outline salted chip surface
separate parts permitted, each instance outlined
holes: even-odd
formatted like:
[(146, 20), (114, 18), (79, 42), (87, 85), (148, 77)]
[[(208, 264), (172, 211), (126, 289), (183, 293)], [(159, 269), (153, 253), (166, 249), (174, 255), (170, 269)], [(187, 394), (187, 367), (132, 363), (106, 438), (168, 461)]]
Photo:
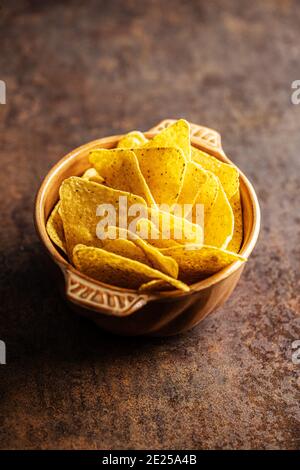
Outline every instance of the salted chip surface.
[(148, 205), (154, 204), (154, 200), (143, 175), (140, 169), (138, 160), (135, 154), (131, 150), (125, 149), (100, 149), (91, 151), (89, 159), (91, 164), (95, 167), (96, 171), (103, 177), (106, 184), (115, 189), (132, 193), (144, 198)]
[(218, 272), (235, 261), (244, 261), (246, 259), (237, 254), (211, 246), (204, 245), (200, 246), (194, 245), (177, 247), (162, 249), (162, 253), (173, 258), (177, 261), (179, 268), (179, 279), (189, 284), (199, 281), (209, 276)]
[(186, 159), (191, 160), (190, 130), (190, 126), (188, 122), (184, 119), (180, 119), (164, 129), (155, 136), (145, 144), (144, 143), (143, 148), (158, 147), (175, 147), (181, 150)]
[(120, 287), (125, 287), (134, 289), (138, 289), (141, 285), (156, 279), (162, 279), (177, 289), (188, 292), (189, 288), (186, 284), (144, 264), (134, 260), (109, 252), (103, 249), (79, 244), (74, 247), (73, 254), (73, 261), (76, 268), (85, 274), (99, 281), (114, 285)]
[[(63, 223), (68, 255), (72, 260), (72, 254), (74, 246), (80, 243), (93, 246), (103, 246), (103, 240), (100, 236), (103, 231), (103, 227), (113, 225), (119, 225), (117, 222), (123, 217), (119, 210), (122, 210), (122, 200), (129, 206), (136, 204), (147, 212), (147, 206), (145, 201), (140, 197), (130, 193), (116, 190), (100, 184), (77, 177), (70, 177), (63, 182), (60, 189), (60, 213)], [(136, 217), (127, 215), (128, 223)]]
[(192, 146), (191, 149), (192, 160), (200, 165), (205, 169), (210, 171), (216, 175), (219, 179), (229, 200), (232, 198), (239, 188), (239, 173), (237, 168), (232, 165), (222, 162), (216, 158)]
[(152, 147), (154, 148), (141, 148), (133, 149), (138, 160), (139, 166), (148, 186), (156, 204), (166, 204), (172, 207), (177, 201), (183, 182), (184, 172), (185, 174), (186, 161), (182, 151), (176, 148)]
[(48, 234), (53, 243), (59, 247), (62, 251), (66, 253), (66, 243), (63, 224), (62, 219), (59, 213), (59, 209), (60, 201), (55, 206), (50, 215), (47, 221), (46, 228)]
[(148, 140), (141, 131), (132, 131), (122, 137), (118, 143), (117, 148), (132, 148), (140, 146), (146, 143)]

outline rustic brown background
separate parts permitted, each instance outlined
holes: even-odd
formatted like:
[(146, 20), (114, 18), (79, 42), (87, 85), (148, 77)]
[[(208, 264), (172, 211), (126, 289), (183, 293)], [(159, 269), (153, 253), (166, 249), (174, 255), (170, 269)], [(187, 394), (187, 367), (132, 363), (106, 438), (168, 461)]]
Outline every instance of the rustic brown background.
[[(8, 365), (0, 367), (0, 447), (13, 449), (80, 448), (102, 449), (151, 448), (192, 449), (225, 448), (300, 448), (300, 365), (292, 364), (292, 342), (300, 337), (299, 298), (299, 240), (300, 106), (291, 105), (291, 81), (300, 78), (300, 3), (291, 1), (164, 1), (10, 1), (1, 1), (0, 26), (0, 79), (7, 81), (7, 105), (0, 106), (1, 296), (0, 338), (6, 341)], [(256, 187), (262, 208), (263, 224), (259, 243), (235, 292), (227, 303), (189, 334), (167, 339), (129, 339), (110, 336), (72, 313), (61, 298), (50, 278), (32, 220), (34, 196), (43, 177), (53, 164), (67, 151), (92, 139), (137, 128), (144, 130), (166, 117), (181, 117), (216, 128), (222, 135), (225, 150), (250, 178)]]

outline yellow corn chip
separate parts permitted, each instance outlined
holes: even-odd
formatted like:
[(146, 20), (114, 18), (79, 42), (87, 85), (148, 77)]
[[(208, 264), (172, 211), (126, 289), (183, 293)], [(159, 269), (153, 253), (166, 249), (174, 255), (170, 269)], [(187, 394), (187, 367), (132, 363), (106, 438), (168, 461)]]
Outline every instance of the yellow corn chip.
[(178, 265), (176, 261), (172, 258), (164, 255), (156, 248), (144, 240), (140, 238), (135, 238), (135, 242), (137, 246), (143, 250), (146, 256), (153, 268), (158, 270), (172, 277), (177, 278), (178, 276)]
[(104, 178), (100, 176), (96, 169), (94, 168), (88, 168), (84, 173), (82, 176), (82, 178), (92, 181), (102, 184), (104, 182)]
[(190, 126), (188, 122), (184, 119), (180, 119), (174, 123), (163, 130), (152, 139), (142, 146), (143, 148), (158, 147), (175, 147), (181, 150), (183, 154), (187, 160), (191, 160), (190, 130)]
[(170, 256), (177, 261), (179, 268), (179, 279), (187, 283), (194, 283), (216, 273), (230, 264), (235, 261), (244, 261), (246, 259), (237, 254), (214, 247), (205, 245), (200, 246), (192, 245), (186, 245), (172, 248), (162, 249), (161, 252), (165, 255)]
[(229, 201), (233, 211), (234, 217), (234, 230), (233, 234), (232, 239), (228, 245), (227, 250), (238, 253), (241, 247), (243, 239), (243, 224), (242, 209), (239, 189), (232, 197)]
[[(199, 187), (199, 191), (195, 200), (195, 204), (199, 204), (203, 205), (205, 218), (206, 218), (214, 204), (217, 198), (219, 192), (219, 188), (220, 184), (218, 179), (212, 172), (206, 171), (206, 180), (204, 184)], [(194, 210), (193, 213), (194, 216)]]
[(97, 171), (104, 179), (106, 184), (112, 188), (133, 193), (145, 199), (148, 205), (154, 204), (154, 201), (143, 175), (141, 172), (137, 158), (131, 150), (125, 149), (113, 149), (111, 150), (103, 149), (93, 150), (90, 154), (90, 163), (94, 165)]
[(204, 239), (203, 229), (201, 226), (191, 222), (187, 219), (175, 216), (174, 214), (165, 212), (154, 208), (149, 208), (148, 217), (152, 223), (154, 223), (161, 234), (162, 240), (175, 240), (177, 243), (182, 244), (191, 243), (202, 244)]
[[(185, 174), (183, 179), (183, 183), (177, 202), (178, 205), (188, 204), (192, 206), (195, 202), (200, 192), (203, 191), (203, 186), (205, 185), (208, 178), (207, 173), (202, 167), (197, 164), (193, 162), (187, 162)], [(189, 211), (184, 215), (186, 216), (191, 212)]]
[(204, 244), (226, 249), (233, 236), (234, 220), (233, 212), (222, 185), (219, 182), (218, 194), (213, 204), (208, 211), (205, 211), (204, 230)]
[(50, 238), (62, 251), (66, 253), (66, 243), (63, 224), (61, 217), (59, 213), (59, 201), (55, 206), (50, 215), (47, 222), (46, 227), (47, 232)]
[[(133, 194), (112, 189), (103, 185), (76, 177), (70, 177), (63, 182), (60, 189), (60, 212), (63, 222), (68, 254), (71, 260), (74, 246), (80, 243), (93, 246), (103, 246), (103, 240), (99, 234), (102, 235), (103, 231), (103, 227), (111, 225), (119, 225), (120, 207), (120, 198), (124, 198), (128, 207), (134, 204), (139, 204), (139, 206), (144, 208), (147, 215), (147, 207), (145, 201), (141, 198)], [(136, 217), (128, 215), (128, 223)], [(114, 213), (110, 211), (114, 208)]]
[(133, 241), (120, 238), (110, 240), (105, 240), (103, 243), (103, 249), (112, 253), (132, 259), (140, 262), (149, 265), (148, 260), (144, 253)]
[(189, 292), (189, 286), (163, 273), (137, 261), (123, 257), (99, 248), (79, 244), (73, 248), (73, 259), (75, 267), (80, 271), (89, 276), (99, 281), (121, 287), (137, 289), (143, 284), (155, 279), (162, 279), (177, 289)]
[(234, 166), (220, 161), (216, 158), (192, 146), (192, 160), (199, 164), (205, 169), (210, 171), (216, 175), (219, 179), (229, 200), (236, 192), (239, 188), (239, 174), (238, 170)]
[(132, 131), (122, 137), (118, 143), (117, 147), (120, 148), (132, 148), (137, 147), (146, 143), (148, 140), (144, 135), (144, 134), (139, 131)]
[(154, 199), (156, 204), (165, 204), (170, 206), (170, 208), (176, 203), (181, 189), (186, 165), (184, 154), (179, 149), (173, 148), (151, 148), (141, 149), (139, 148), (134, 150), (139, 162), (139, 166)]
[[(115, 234), (118, 238), (117, 240), (113, 240), (108, 244), (113, 248), (108, 250), (107, 243), (104, 244), (104, 248), (109, 251), (111, 251), (122, 256), (137, 260), (162, 272), (175, 278), (178, 276), (178, 266), (175, 260), (169, 257), (165, 256), (156, 248), (137, 235), (137, 234), (125, 229), (121, 229), (117, 227), (108, 227), (108, 231), (111, 231), (114, 236)], [(121, 243), (118, 244), (112, 242), (121, 242), (121, 241), (133, 243), (136, 248), (134, 252), (133, 246), (125, 243), (119, 251), (115, 251), (116, 244), (121, 248)], [(128, 251), (126, 254), (126, 247)], [(142, 253), (143, 257), (140, 257)]]

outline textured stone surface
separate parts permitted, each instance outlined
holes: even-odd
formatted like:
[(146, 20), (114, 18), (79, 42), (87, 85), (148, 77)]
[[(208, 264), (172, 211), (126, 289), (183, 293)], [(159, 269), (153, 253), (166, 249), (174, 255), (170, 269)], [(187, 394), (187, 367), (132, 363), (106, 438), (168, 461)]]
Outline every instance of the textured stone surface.
[[(292, 363), (292, 342), (300, 337), (299, 273), (300, 259), (299, 239), (300, 107), (290, 104), (291, 82), (300, 78), (300, 4), (289, 0), (261, 2), (223, 1), (58, 1), (4, 1), (0, 16), (0, 79), (7, 81), (7, 106), (0, 106), (1, 296), (0, 338), (6, 341), (8, 365), (0, 367), (0, 448), (172, 448), (300, 448), (300, 366)], [(45, 173), (65, 152), (91, 139), (136, 128), (147, 129), (166, 117), (181, 117), (216, 128), (221, 132), (225, 150), (254, 183), (261, 203), (263, 222), (259, 243), (236, 290), (227, 303), (189, 334), (168, 339), (120, 338), (103, 333), (68, 309), (51, 280), (32, 220), (34, 195)]]

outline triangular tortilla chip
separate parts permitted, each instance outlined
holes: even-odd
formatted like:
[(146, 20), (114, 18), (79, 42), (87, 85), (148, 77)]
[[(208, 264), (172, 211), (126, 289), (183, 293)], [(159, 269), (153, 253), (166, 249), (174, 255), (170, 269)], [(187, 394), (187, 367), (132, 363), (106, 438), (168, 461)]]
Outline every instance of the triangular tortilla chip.
[[(208, 215), (216, 200), (219, 192), (219, 188), (220, 184), (218, 178), (212, 173), (206, 170), (206, 180), (204, 184), (199, 187), (199, 191), (194, 204), (200, 204), (204, 206), (204, 213), (205, 217)], [(193, 213), (194, 216), (194, 210)]]
[(237, 169), (232, 165), (222, 162), (216, 158), (192, 146), (192, 160), (199, 164), (205, 169), (215, 174), (219, 179), (229, 200), (236, 192), (239, 188), (239, 173)]
[(184, 155), (179, 149), (173, 148), (139, 148), (134, 150), (138, 160), (141, 171), (151, 192), (156, 204), (168, 204), (171, 209), (177, 201), (182, 185), (185, 170), (186, 162)]
[(136, 228), (137, 226), (137, 233), (141, 235), (141, 237), (154, 247), (159, 248), (166, 248), (179, 245), (179, 243), (174, 240), (167, 238), (168, 239), (163, 238), (162, 233), (158, 229), (156, 225), (148, 219), (141, 218), (137, 223)]
[(59, 207), (60, 203), (58, 202), (55, 206), (50, 215), (47, 221), (46, 228), (48, 234), (53, 243), (55, 243), (62, 251), (66, 253), (66, 243), (63, 224), (61, 217), (59, 213)]
[(171, 213), (166, 212), (155, 208), (149, 208), (148, 215), (148, 219), (153, 223), (154, 223), (161, 234), (162, 239), (167, 240), (173, 240), (181, 244), (186, 244), (191, 243), (202, 244), (204, 240), (203, 227), (199, 225), (195, 224), (184, 218), (178, 217)]
[(204, 191), (203, 187), (207, 180), (207, 173), (202, 167), (197, 164), (193, 162), (187, 162), (186, 170), (184, 176), (183, 180), (183, 184), (176, 204), (182, 207), (185, 205), (190, 205), (191, 207), (189, 211), (184, 211), (186, 213), (181, 215), (187, 216), (192, 211), (192, 207), (194, 204), (201, 190)]
[(227, 248), (230, 251), (238, 253), (241, 247), (243, 239), (243, 219), (241, 202), (239, 189), (229, 201), (233, 211), (234, 217), (234, 230), (232, 238)]
[[(117, 227), (108, 227), (108, 231), (112, 231), (112, 235), (114, 235), (118, 238), (107, 243), (104, 243), (104, 249), (128, 258), (136, 260), (148, 265), (149, 266), (175, 278), (178, 276), (178, 266), (175, 260), (162, 254), (159, 249), (156, 248), (140, 237), (137, 234), (125, 229), (121, 229)], [(123, 246), (121, 242), (124, 242)], [(116, 249), (117, 246), (118, 252)]]
[[(204, 242), (206, 245), (210, 245), (225, 249), (232, 238), (233, 233), (234, 221), (233, 212), (224, 190), (218, 178), (211, 172), (207, 171), (208, 178), (202, 188), (197, 197), (196, 204), (200, 204), (204, 206)], [(194, 215), (194, 208), (193, 210), (193, 217)]]
[(172, 248), (162, 249), (162, 253), (173, 258), (177, 261), (179, 268), (179, 279), (189, 284), (203, 279), (219, 271), (235, 261), (245, 261), (245, 259), (237, 254), (214, 247), (205, 245), (199, 246), (187, 245)]
[[(68, 255), (72, 260), (72, 253), (74, 246), (80, 243), (87, 245), (103, 247), (103, 239), (99, 238), (99, 229), (98, 224), (106, 215), (103, 213), (107, 210), (112, 217), (107, 217), (107, 225), (118, 225), (122, 200), (126, 202), (128, 208), (137, 203), (139, 208), (144, 209), (146, 215), (148, 209), (144, 200), (136, 195), (126, 192), (115, 190), (106, 186), (77, 177), (70, 177), (63, 182), (60, 189), (60, 196), (61, 200), (60, 207), (60, 214), (62, 218), (67, 246)], [(128, 223), (137, 217), (127, 215)], [(109, 212), (114, 209), (115, 213)]]
[(187, 160), (191, 160), (190, 130), (190, 126), (188, 122), (184, 119), (180, 119), (163, 130), (155, 136), (145, 144), (144, 143), (143, 148), (158, 147), (175, 147), (181, 150), (183, 154)]
[(185, 284), (163, 273), (137, 261), (133, 260), (114, 254), (102, 249), (80, 244), (74, 247), (73, 254), (74, 265), (78, 270), (91, 277), (99, 281), (121, 287), (137, 289), (143, 284), (156, 279), (162, 279), (177, 289), (189, 292), (189, 287)]
[(133, 241), (120, 238), (110, 240), (105, 240), (103, 243), (103, 249), (112, 253), (132, 259), (140, 262), (149, 265), (149, 263), (145, 254), (142, 249), (137, 246)]
[(89, 158), (90, 162), (104, 179), (106, 184), (111, 187), (118, 190), (136, 194), (144, 199), (148, 205), (154, 205), (154, 200), (140, 168), (136, 155), (131, 150), (125, 149), (100, 149), (91, 151)]
[(205, 215), (204, 226), (204, 244), (215, 246), (224, 249), (226, 249), (233, 236), (234, 220), (233, 212), (222, 185), (220, 183), (217, 197), (209, 212)]

